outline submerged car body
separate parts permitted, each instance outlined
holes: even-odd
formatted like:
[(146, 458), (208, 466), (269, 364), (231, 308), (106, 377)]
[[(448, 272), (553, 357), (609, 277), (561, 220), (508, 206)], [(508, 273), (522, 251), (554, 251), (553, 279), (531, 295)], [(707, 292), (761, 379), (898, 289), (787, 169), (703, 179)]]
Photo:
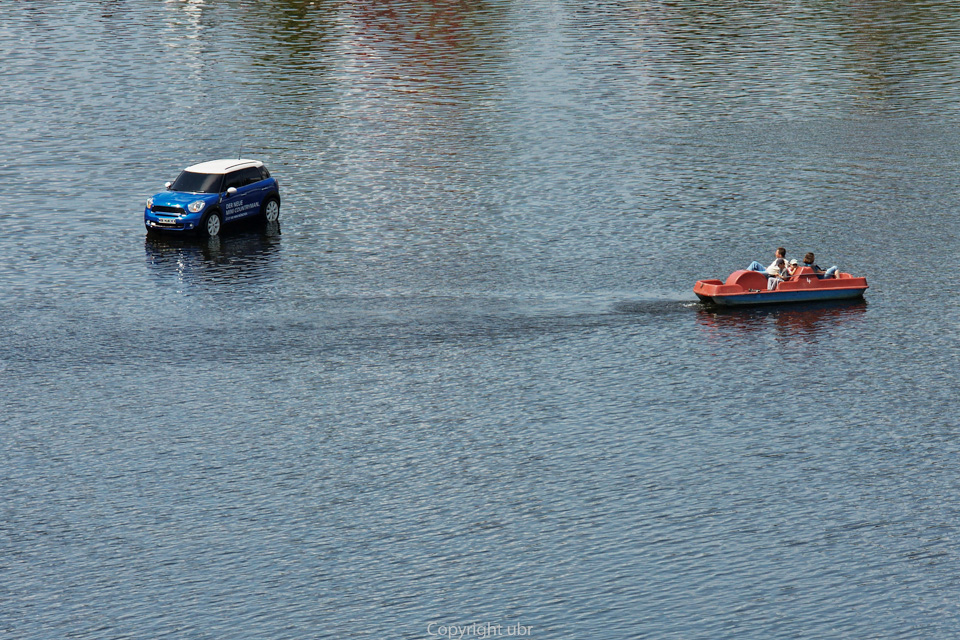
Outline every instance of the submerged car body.
[(280, 198), (278, 182), (260, 161), (247, 159), (221, 159), (193, 165), (183, 170), (174, 182), (166, 184), (167, 190), (159, 193), (148, 199), (144, 213), (144, 223), (147, 231), (196, 232), (211, 236), (219, 235), (222, 225), (238, 220), (259, 216), (269, 223), (279, 219)]
[(848, 273), (837, 273), (836, 277), (821, 278), (809, 267), (800, 267), (793, 276), (777, 283), (774, 289), (768, 289), (768, 275), (755, 271), (739, 270), (730, 275), (725, 282), (716, 279), (697, 281), (693, 290), (701, 301), (721, 306), (738, 306), (852, 299), (862, 297), (868, 286), (865, 277), (855, 277)]

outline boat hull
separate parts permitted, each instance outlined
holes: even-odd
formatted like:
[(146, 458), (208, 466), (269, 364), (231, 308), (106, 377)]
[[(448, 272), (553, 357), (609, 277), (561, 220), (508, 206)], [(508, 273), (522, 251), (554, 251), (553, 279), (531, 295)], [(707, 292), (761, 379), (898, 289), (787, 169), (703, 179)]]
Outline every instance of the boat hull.
[(865, 278), (857, 277), (844, 273), (835, 278), (820, 279), (808, 268), (803, 268), (798, 274), (786, 281), (778, 282), (774, 290), (768, 290), (768, 277), (760, 272), (740, 270), (730, 275), (725, 282), (718, 280), (701, 280), (696, 283), (694, 291), (701, 301), (718, 306), (744, 306), (801, 303), (857, 299), (862, 298), (868, 286)]
[(701, 294), (697, 294), (701, 301), (721, 306), (742, 306), (814, 302), (862, 298), (866, 288), (858, 288), (856, 289), (844, 289), (780, 292), (776, 291), (727, 295), (708, 296)]

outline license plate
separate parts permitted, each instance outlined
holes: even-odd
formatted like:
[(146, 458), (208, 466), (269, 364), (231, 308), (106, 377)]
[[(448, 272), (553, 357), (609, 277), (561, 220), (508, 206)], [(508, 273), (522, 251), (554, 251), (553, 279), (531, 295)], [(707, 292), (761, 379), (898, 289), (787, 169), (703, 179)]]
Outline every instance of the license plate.
[(174, 225), (177, 224), (177, 220), (170, 218), (158, 218), (157, 223), (158, 224)]

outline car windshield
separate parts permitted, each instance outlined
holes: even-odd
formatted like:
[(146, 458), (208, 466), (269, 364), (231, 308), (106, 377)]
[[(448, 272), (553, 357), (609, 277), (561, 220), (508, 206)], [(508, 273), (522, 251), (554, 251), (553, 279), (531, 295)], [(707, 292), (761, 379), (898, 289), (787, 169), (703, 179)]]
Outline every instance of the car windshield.
[(221, 174), (211, 174), (197, 173), (186, 171), (182, 171), (169, 189), (176, 191), (198, 193), (219, 193), (223, 175)]

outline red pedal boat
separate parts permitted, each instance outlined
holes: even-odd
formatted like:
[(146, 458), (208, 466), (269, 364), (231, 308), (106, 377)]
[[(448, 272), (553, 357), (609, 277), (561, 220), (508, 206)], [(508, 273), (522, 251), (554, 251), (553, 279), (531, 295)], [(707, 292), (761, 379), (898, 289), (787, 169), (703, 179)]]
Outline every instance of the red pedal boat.
[(697, 281), (693, 290), (701, 301), (722, 306), (734, 306), (826, 301), (861, 298), (868, 287), (865, 277), (855, 277), (848, 273), (837, 272), (836, 277), (822, 279), (817, 276), (810, 267), (800, 267), (795, 274), (786, 280), (779, 282), (774, 290), (768, 290), (768, 275), (759, 271), (738, 270), (731, 274), (725, 282), (715, 279)]

